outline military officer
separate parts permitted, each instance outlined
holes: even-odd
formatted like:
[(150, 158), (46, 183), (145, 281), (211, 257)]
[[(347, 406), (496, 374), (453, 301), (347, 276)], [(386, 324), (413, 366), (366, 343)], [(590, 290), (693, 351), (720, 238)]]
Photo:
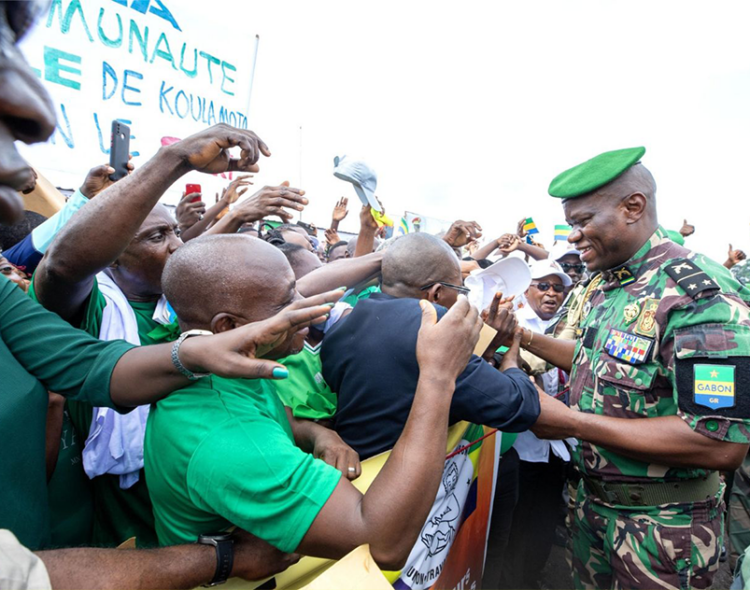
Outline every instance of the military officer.
[(557, 176), (550, 185), (549, 194), (560, 199), (572, 231), (568, 239), (575, 246), (590, 273), (600, 272), (601, 280), (584, 294), (575, 340), (567, 342), (524, 332), (521, 344), (531, 352), (571, 372), (570, 408), (546, 395), (539, 396), (544, 409), (533, 430), (539, 437), (580, 439), (574, 458), (581, 479), (576, 494), (571, 525), (573, 577), (577, 588), (708, 588), (718, 566), (723, 537), (724, 490), (717, 471), (735, 469), (746, 455), (750, 439), (750, 294), (724, 267), (671, 241), (657, 221), (654, 179), (640, 161), (646, 150), (642, 147), (604, 153)]

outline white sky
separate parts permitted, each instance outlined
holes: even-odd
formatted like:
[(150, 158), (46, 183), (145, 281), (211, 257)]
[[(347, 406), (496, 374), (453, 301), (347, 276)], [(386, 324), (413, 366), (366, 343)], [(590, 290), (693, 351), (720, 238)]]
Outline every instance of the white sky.
[(379, 173), (378, 193), (390, 214), (400, 216), (406, 209), (442, 219), (476, 219), (492, 237), (514, 229), (518, 218), (533, 216), (548, 247), (553, 224), (564, 222), (559, 202), (545, 195), (549, 182), (559, 171), (606, 150), (645, 144), (648, 150), (643, 161), (657, 179), (660, 220), (667, 228), (678, 229), (684, 216), (698, 228), (686, 244), (723, 262), (729, 241), (750, 251), (747, 171), (750, 158), (750, 37), (747, 33), (750, 5), (746, 3), (568, 1), (564, 2), (256, 2), (213, 0), (217, 13), (244, 19), (261, 37), (249, 125), (270, 145), (274, 156), (263, 163), (258, 183), (273, 184), (286, 179), (305, 188), (311, 201), (303, 219), (327, 226), (334, 200), (345, 194), (355, 206), (341, 228), (357, 231), (358, 211), (353, 188), (332, 176), (333, 156), (346, 153), (364, 156)]

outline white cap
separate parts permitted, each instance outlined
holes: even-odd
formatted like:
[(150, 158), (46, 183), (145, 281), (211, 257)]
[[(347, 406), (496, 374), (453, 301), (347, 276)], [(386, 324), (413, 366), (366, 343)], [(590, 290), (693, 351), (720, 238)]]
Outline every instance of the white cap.
[(465, 286), (471, 289), (468, 298), (471, 304), (481, 310), (486, 309), (490, 304), (496, 292), (502, 292), (505, 297), (522, 295), (528, 288), (531, 281), (531, 273), (527, 264), (519, 258), (505, 258), (496, 262), (487, 268), (473, 271), (464, 281)]
[(560, 261), (564, 257), (568, 255), (576, 255), (580, 257), (580, 251), (574, 248), (570, 248), (566, 250), (560, 250), (557, 252), (555, 252), (555, 260)]
[(538, 280), (550, 276), (557, 276), (562, 280), (562, 284), (566, 287), (571, 286), (572, 282), (571, 278), (565, 273), (557, 262), (549, 259), (544, 259), (542, 260), (537, 260), (530, 265), (531, 278), (534, 280)]
[(378, 212), (383, 211), (375, 196), (375, 192), (377, 184), (377, 174), (366, 163), (360, 160), (350, 159), (345, 155), (343, 156), (334, 158), (334, 176), (351, 183), (358, 195), (363, 205), (369, 205)]

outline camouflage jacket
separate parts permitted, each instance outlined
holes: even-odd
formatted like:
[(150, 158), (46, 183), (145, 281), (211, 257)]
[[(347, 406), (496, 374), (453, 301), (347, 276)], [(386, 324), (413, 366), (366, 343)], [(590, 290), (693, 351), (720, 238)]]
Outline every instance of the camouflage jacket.
[(735, 265), (731, 268), (731, 272), (735, 279), (744, 285), (748, 285), (750, 282), (750, 261), (745, 260)]
[[(584, 306), (580, 323), (571, 378), (570, 404), (575, 410), (622, 418), (645, 418), (678, 415), (694, 430), (710, 438), (750, 444), (750, 291), (735, 280), (726, 268), (669, 240), (661, 226), (649, 240), (626, 264), (603, 273), (601, 282)], [(611, 481), (658, 481), (695, 478), (706, 474), (705, 470), (668, 467), (633, 459), (584, 441), (575, 451), (576, 465), (583, 474)]]

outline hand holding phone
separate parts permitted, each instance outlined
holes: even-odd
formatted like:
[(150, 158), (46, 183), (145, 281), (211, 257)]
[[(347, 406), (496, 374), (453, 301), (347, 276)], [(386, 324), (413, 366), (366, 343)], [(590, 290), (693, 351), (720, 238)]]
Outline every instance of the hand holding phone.
[(116, 181), (126, 176), (128, 172), (130, 130), (129, 126), (116, 120), (112, 120), (112, 125), (110, 151), (110, 166), (116, 171), (108, 177), (113, 181)]
[[(185, 194), (188, 195), (193, 193), (202, 193), (201, 185), (197, 184), (193, 184), (187, 183), (185, 190)], [(201, 200), (201, 194), (199, 194), (191, 199), (190, 202), (197, 202)]]

